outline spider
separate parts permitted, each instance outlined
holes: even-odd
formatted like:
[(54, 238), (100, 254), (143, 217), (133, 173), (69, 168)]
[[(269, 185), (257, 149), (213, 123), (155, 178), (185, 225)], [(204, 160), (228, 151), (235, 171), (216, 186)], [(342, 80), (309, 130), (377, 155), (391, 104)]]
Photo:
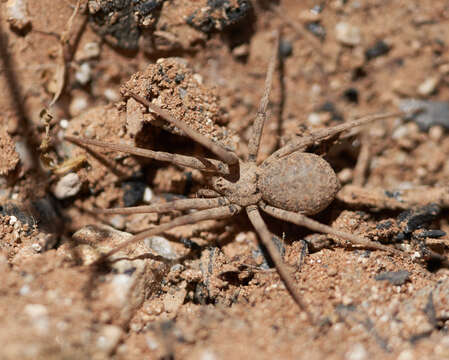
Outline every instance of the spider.
[(260, 209), (274, 217), (320, 232), (329, 234), (354, 244), (398, 254), (398, 250), (363, 238), (359, 236), (334, 229), (306, 216), (317, 214), (328, 206), (334, 199), (340, 187), (338, 179), (333, 169), (322, 157), (305, 151), (308, 146), (337, 135), (346, 130), (375, 120), (398, 115), (398, 113), (388, 113), (367, 116), (351, 122), (316, 131), (306, 137), (297, 137), (276, 151), (260, 164), (256, 162), (263, 128), (267, 117), (267, 110), (272, 81), (278, 58), (279, 36), (278, 32), (266, 75), (264, 91), (252, 129), (252, 135), (249, 142), (247, 159), (241, 159), (233, 152), (194, 130), (162, 108), (134, 93), (129, 95), (168, 122), (182, 130), (188, 137), (204, 146), (220, 159), (216, 159), (188, 156), (164, 152), (158, 152), (138, 147), (70, 136), (64, 138), (80, 146), (95, 146), (167, 162), (184, 167), (193, 168), (209, 174), (209, 188), (201, 192), (205, 197), (175, 200), (167, 203), (124, 208), (102, 209), (101, 213), (110, 214), (162, 213), (173, 211), (196, 209), (196, 212), (180, 216), (167, 223), (162, 224), (138, 234), (102, 256), (98, 262), (107, 260), (111, 255), (132, 244), (176, 227), (205, 220), (229, 218), (244, 210), (258, 235), (261, 242), (267, 250), (283, 283), (293, 299), (313, 323), (313, 318), (306, 306), (290, 275), (290, 271), (284, 262), (261, 215)]

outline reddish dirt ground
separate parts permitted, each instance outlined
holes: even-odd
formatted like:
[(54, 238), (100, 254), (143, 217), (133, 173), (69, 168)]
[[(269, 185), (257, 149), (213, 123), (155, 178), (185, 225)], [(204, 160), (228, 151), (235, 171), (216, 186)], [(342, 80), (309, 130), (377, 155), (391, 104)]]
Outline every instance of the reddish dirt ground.
[[(77, 1), (1, 1), (0, 48), (0, 359), (223, 359), (227, 358), (292, 359), (449, 359), (449, 236), (448, 210), (449, 204), (449, 110), (444, 110), (449, 96), (449, 6), (446, 1), (331, 0), (327, 1), (136, 1), (133, 10), (111, 6), (120, 2), (101, 0), (80, 1), (81, 8), (73, 16)], [(424, 124), (420, 113), (411, 120), (402, 115), (380, 120), (308, 150), (326, 157), (344, 186), (334, 202), (314, 219), (340, 230), (355, 233), (403, 251), (404, 256), (343, 246), (341, 240), (264, 216), (269, 228), (277, 237), (296, 284), (317, 323), (312, 325), (290, 297), (274, 269), (269, 266), (258, 244), (257, 235), (244, 214), (231, 219), (181, 226), (118, 253), (110, 268), (98, 269), (90, 266), (100, 255), (142, 230), (181, 215), (178, 211), (170, 214), (98, 215), (92, 209), (163, 202), (182, 197), (194, 197), (206, 180), (201, 172), (112, 151), (88, 151), (63, 140), (65, 134), (112, 142), (134, 144), (161, 151), (211, 156), (208, 152), (153, 115), (126, 94), (131, 90), (149, 96), (191, 127), (245, 157), (252, 123), (262, 94), (268, 61), (273, 51), (275, 30), (281, 30), (280, 62), (275, 74), (259, 162), (291, 139), (366, 114), (400, 110), (412, 98), (444, 109)], [(48, 109), (47, 127), (41, 110)]]

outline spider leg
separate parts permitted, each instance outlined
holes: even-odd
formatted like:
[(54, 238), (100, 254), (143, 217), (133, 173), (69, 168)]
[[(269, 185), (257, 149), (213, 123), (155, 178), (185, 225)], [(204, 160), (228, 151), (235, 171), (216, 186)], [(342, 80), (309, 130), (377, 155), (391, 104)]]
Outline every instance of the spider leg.
[(183, 131), (188, 137), (202, 145), (208, 149), (220, 158), (224, 162), (229, 165), (233, 165), (238, 164), (239, 159), (236, 154), (226, 149), (220, 145), (212, 141), (212, 140), (196, 131), (191, 128), (185, 123), (181, 121), (173, 116), (167, 111), (154, 104), (142, 97), (134, 93), (129, 93), (129, 95), (155, 113), (160, 116), (173, 125), (177, 127)]
[(400, 116), (404, 115), (404, 112), (392, 112), (388, 113), (368, 115), (355, 120), (328, 128), (318, 130), (306, 137), (297, 137), (293, 139), (284, 146), (276, 151), (265, 160), (266, 163), (277, 160), (290, 154), (296, 151), (304, 151), (306, 148), (314, 143), (336, 135), (346, 130), (369, 123), (374, 121), (391, 117)]
[(95, 209), (95, 212), (103, 214), (130, 214), (153, 213), (162, 213), (177, 210), (185, 210), (196, 209), (201, 210), (214, 208), (227, 205), (230, 203), (225, 197), (218, 197), (216, 198), (206, 198), (208, 199), (198, 198), (182, 199), (159, 204), (154, 204), (143, 206), (103, 209)]
[(161, 224), (151, 229), (142, 232), (134, 236), (100, 257), (94, 264), (100, 264), (104, 262), (112, 255), (123, 249), (148, 237), (156, 235), (179, 226), (190, 224), (205, 220), (218, 219), (222, 219), (230, 217), (238, 213), (241, 209), (241, 207), (237, 205), (231, 204), (232, 205), (222, 206), (204, 210), (178, 217), (167, 223)]
[(197, 191), (197, 197), (202, 198), (210, 198), (219, 197), (220, 195), (219, 193), (212, 189), (202, 188)]
[(276, 31), (276, 39), (272, 56), (269, 63), (267, 72), (265, 82), (264, 92), (260, 102), (256, 117), (252, 129), (252, 136), (249, 142), (248, 147), (248, 160), (255, 163), (257, 156), (258, 152), (262, 133), (265, 121), (267, 117), (267, 109), (269, 101), (269, 97), (272, 85), (272, 81), (277, 61), (278, 55), (280, 37), (280, 33)]
[(181, 166), (197, 169), (203, 171), (213, 172), (226, 175), (230, 173), (228, 165), (218, 160), (206, 158), (200, 158), (151, 150), (124, 144), (115, 144), (102, 141), (65, 135), (65, 139), (80, 146), (86, 146), (88, 145), (100, 147), (110, 150), (119, 151), (156, 160), (168, 162)]
[(271, 206), (261, 201), (259, 205), (263, 211), (276, 218), (290, 222), (300, 226), (306, 227), (312, 230), (336, 236), (340, 238), (348, 241), (355, 245), (360, 245), (366, 248), (381, 250), (389, 252), (398, 255), (402, 255), (405, 254), (396, 249), (374, 242), (352, 234), (334, 229), (331, 227), (320, 223), (302, 214), (288, 211)]
[(275, 265), (280, 277), (293, 299), (303, 311), (307, 314), (309, 320), (313, 325), (314, 321), (312, 314), (308, 310), (293, 282), (288, 270), (277, 248), (271, 239), (271, 235), (256, 205), (251, 205), (245, 208), (251, 222), (257, 232), (262, 243), (266, 248)]

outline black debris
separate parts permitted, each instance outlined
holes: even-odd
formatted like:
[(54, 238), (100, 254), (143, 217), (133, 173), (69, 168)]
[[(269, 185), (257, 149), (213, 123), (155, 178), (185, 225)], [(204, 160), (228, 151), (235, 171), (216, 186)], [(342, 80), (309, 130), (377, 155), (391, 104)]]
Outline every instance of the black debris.
[(331, 101), (327, 101), (324, 103), (315, 110), (318, 112), (327, 112), (331, 114), (332, 120), (337, 121), (343, 121), (343, 117), (341, 113), (339, 112), (334, 104), (335, 103), (329, 102)]
[(409, 272), (405, 270), (402, 270), (398, 271), (393, 271), (383, 272), (375, 276), (375, 280), (379, 281), (383, 281), (385, 280), (389, 282), (390, 284), (398, 286), (401, 285), (405, 284), (406, 282), (410, 280), (410, 272)]
[(324, 27), (322, 26), (320, 22), (310, 22), (306, 24), (306, 29), (310, 32), (317, 37), (322, 40), (324, 40), (326, 36), (326, 31)]
[(237, 0), (237, 4), (233, 4), (228, 0), (207, 0), (207, 7), (202, 7), (187, 17), (186, 23), (202, 32), (209, 33), (215, 31), (219, 31), (233, 26), (238, 24), (244, 20), (249, 15), (251, 10), (251, 6), (249, 0)]
[(373, 59), (387, 54), (390, 50), (391, 49), (389, 45), (382, 40), (376, 42), (372, 47), (368, 48), (365, 52), (365, 57), (368, 61)]
[(377, 230), (386, 230), (390, 229), (393, 225), (393, 222), (390, 220), (386, 220), (377, 224), (376, 227)]
[(359, 94), (357, 89), (353, 88), (348, 88), (348, 89), (344, 91), (343, 96), (348, 102), (358, 104), (359, 100)]
[(135, 51), (138, 47), (138, 41), (141, 34), (141, 28), (149, 26), (146, 24), (156, 21), (161, 8), (165, 0), (96, 0), (89, 7), (89, 19), (94, 30), (104, 37), (106, 41), (115, 46), (128, 50)]
[(123, 201), (125, 207), (135, 206), (142, 201), (146, 186), (148, 186), (144, 182), (137, 180), (132, 180), (122, 183), (122, 187), (124, 190)]
[(442, 238), (440, 237), (446, 236), (446, 232), (445, 232), (441, 230), (423, 230), (423, 231), (416, 233), (415, 236), (419, 238)]
[(431, 204), (415, 209), (405, 211), (399, 214), (397, 219), (398, 223), (402, 229), (405, 234), (409, 234), (418, 229), (423, 227), (427, 225), (432, 221), (440, 214), (441, 208), (436, 204)]

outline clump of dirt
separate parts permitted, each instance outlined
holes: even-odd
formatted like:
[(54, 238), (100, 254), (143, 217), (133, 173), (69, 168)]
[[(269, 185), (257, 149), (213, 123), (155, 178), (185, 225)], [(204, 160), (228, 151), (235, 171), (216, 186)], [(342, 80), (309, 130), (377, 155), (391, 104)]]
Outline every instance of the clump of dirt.
[(14, 142), (10, 136), (4, 128), (0, 130), (0, 176), (8, 175), (12, 171), (16, 168), (19, 162), (19, 156), (15, 150), (15, 146)]

